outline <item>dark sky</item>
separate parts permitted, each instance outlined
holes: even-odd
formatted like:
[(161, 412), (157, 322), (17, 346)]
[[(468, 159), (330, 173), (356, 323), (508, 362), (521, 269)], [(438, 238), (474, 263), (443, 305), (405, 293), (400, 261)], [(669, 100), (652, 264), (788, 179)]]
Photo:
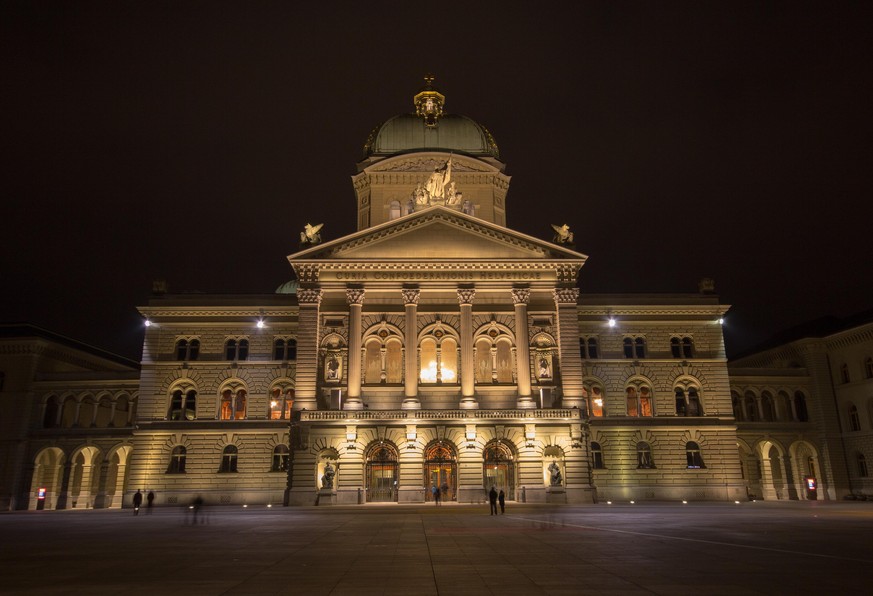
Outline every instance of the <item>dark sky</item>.
[(747, 348), (783, 328), (823, 315), (847, 315), (873, 306), (870, 239), (873, 156), (871, 4), (655, 3), (451, 3), (369, 2), (339, 9), (341, 3), (177, 2), (124, 3), (3, 3), (0, 32), (2, 245), (0, 255), (0, 320), (34, 323), (137, 359), (143, 330), (135, 306), (147, 303), (153, 279), (166, 278), (172, 292), (269, 293), (291, 276), (285, 256), (296, 251), (302, 224), (324, 222), (328, 240), (355, 230), (354, 195), (350, 180), (369, 130), (390, 116), (409, 111), (424, 74), (433, 71), (450, 111), (471, 116), (492, 130), (512, 178), (507, 204), (509, 227), (549, 240), (551, 223), (568, 223), (576, 233), (577, 248), (590, 256), (580, 278), (583, 292), (694, 292), (701, 276), (712, 276), (723, 302), (733, 305), (726, 327), (729, 354)]

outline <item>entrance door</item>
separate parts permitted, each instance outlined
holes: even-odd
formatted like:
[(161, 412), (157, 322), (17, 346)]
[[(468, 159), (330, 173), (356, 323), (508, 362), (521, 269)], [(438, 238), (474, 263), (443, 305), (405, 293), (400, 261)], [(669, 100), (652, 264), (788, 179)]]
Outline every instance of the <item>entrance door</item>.
[(397, 450), (394, 446), (384, 441), (380, 441), (367, 450), (366, 465), (367, 502), (392, 502), (397, 500), (398, 460)]
[(486, 446), (483, 452), (484, 459), (483, 466), (483, 487), (487, 495), (493, 485), (497, 491), (503, 489), (508, 500), (515, 500), (515, 494), (514, 456), (510, 447), (501, 441), (494, 441)]
[(436, 486), (440, 491), (441, 501), (451, 501), (456, 500), (457, 475), (456, 453), (452, 444), (446, 441), (440, 440), (429, 444), (425, 450), (424, 478), (425, 496), (426, 501), (433, 501), (432, 487)]

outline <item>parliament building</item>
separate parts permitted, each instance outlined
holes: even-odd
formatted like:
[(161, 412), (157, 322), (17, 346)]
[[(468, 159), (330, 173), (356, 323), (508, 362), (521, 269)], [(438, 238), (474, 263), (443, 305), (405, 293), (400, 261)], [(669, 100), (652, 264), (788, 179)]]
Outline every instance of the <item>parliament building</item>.
[(371, 132), (353, 178), (357, 231), (344, 237), (323, 240), (321, 226), (312, 221), (301, 234), (299, 250), (288, 256), (290, 280), (268, 295), (169, 294), (159, 283), (149, 304), (139, 307), (146, 324), (141, 363), (136, 363), (31, 326), (0, 325), (0, 396), (9, 415), (0, 419), (0, 509), (84, 509), (128, 506), (135, 491), (154, 492), (159, 506), (189, 503), (198, 495), (213, 505), (362, 505), (375, 502), (422, 503), (435, 499), (478, 504), (493, 486), (517, 502), (565, 504), (655, 500), (840, 499), (873, 493), (865, 457), (873, 453), (873, 319), (786, 342), (728, 364), (721, 325), (729, 306), (719, 303), (711, 280), (703, 279), (696, 294), (580, 294), (586, 256), (567, 225), (553, 225), (554, 237), (537, 238), (506, 228), (510, 180), (491, 132), (474, 120), (445, 110), (445, 97), (428, 81), (413, 98), (413, 111), (390, 118)]

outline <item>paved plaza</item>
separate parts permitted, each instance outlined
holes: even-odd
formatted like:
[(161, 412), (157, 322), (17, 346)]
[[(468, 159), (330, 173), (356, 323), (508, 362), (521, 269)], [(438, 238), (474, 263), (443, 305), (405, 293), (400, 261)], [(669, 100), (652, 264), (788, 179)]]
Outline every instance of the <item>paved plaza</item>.
[(0, 514), (0, 594), (185, 594), (189, 595), (296, 594), (498, 595), (535, 594), (800, 594), (810, 592), (833, 594), (869, 593), (873, 558), (869, 543), (873, 530), (873, 503), (758, 502), (735, 505), (704, 503), (558, 507), (508, 504), (506, 516), (489, 516), (487, 507), (458, 505), (430, 506), (373, 505), (345, 508), (210, 508), (196, 525), (180, 510), (160, 509), (134, 517), (130, 510), (27, 512)]

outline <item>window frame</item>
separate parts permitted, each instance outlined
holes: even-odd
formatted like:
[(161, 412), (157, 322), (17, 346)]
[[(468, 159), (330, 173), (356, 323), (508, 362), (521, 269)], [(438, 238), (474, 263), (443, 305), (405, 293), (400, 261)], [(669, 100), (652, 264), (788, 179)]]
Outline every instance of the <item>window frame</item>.
[(685, 446), (687, 469), (705, 469), (706, 467), (702, 457), (700, 445), (694, 441), (688, 441)]
[(170, 456), (170, 461), (165, 474), (186, 474), (187, 448), (183, 445), (176, 445), (172, 450)]
[(222, 457), (218, 473), (238, 473), (238, 462), (239, 450), (236, 445), (226, 445), (223, 450)]

